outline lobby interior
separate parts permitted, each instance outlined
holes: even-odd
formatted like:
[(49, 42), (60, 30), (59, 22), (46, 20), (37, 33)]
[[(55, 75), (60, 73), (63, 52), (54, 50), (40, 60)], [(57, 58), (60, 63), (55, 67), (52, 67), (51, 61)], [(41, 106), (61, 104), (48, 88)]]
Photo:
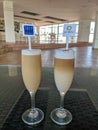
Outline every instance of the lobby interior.
[[(32, 48), (41, 49), (42, 59), (42, 80), (40, 85), (39, 90), (48, 90), (50, 103), (52, 104), (51, 94), (54, 95), (54, 89), (55, 85), (54, 80), (54, 56), (57, 49), (61, 49), (66, 47), (66, 38), (61, 37), (60, 27), (66, 23), (70, 23), (77, 24), (78, 28), (78, 31), (75, 36), (71, 39), (69, 44), (69, 48), (73, 50), (75, 54), (75, 59), (74, 78), (71, 86), (69, 91), (74, 92), (87, 92), (88, 98), (91, 102), (91, 106), (90, 107), (88, 99), (87, 102), (84, 95), (84, 103), (89, 106), (86, 108), (89, 114), (89, 111), (93, 113), (92, 108), (97, 115), (92, 114), (88, 117), (94, 119), (93, 125), (91, 125), (91, 128), (94, 128), (94, 130), (97, 130), (98, 126), (97, 121), (98, 123), (98, 63), (98, 11), (97, 13), (98, 7), (98, 0), (74, 0), (74, 5), (72, 0), (30, 0), (29, 1), (23, 0), (1, 0), (0, 3), (0, 130), (6, 130), (9, 128), (20, 130), (24, 127), (16, 120), (19, 120), (15, 118), (15, 120), (11, 119), (10, 115), (25, 90), (25, 86), (23, 82), (21, 71), (21, 50), (28, 48), (28, 43), (27, 39), (22, 36), (21, 26), (25, 23), (32, 24), (36, 27), (36, 33), (37, 31), (36, 37), (32, 38)], [(59, 129), (57, 130), (65, 129), (65, 127), (60, 127), (52, 126), (48, 125), (47, 121), (44, 121), (46, 129), (51, 128), (48, 130), (52, 130)], [(90, 130), (90, 124), (92, 124), (92, 122), (88, 122), (88, 128), (84, 122), (83, 127), (76, 127), (81, 129), (78, 130), (86, 129)], [(11, 26), (8, 32), (8, 24), (4, 21), (8, 21), (14, 25), (15, 30), (11, 29), (14, 28)], [(75, 130), (75, 125), (70, 126), (69, 124), (68, 130)], [(55, 39), (52, 39), (49, 34), (56, 33)], [(47, 28), (52, 28), (46, 36), (45, 28), (48, 33)], [(19, 123), (20, 128), (15, 128), (15, 123)], [(91, 22), (95, 23), (94, 24), (93, 28), (91, 28)], [(12, 120), (13, 120), (14, 126), (10, 125)], [(46, 113), (46, 120), (48, 117)], [(80, 120), (86, 118), (79, 118)], [(3, 27), (1, 25), (3, 21)], [(9, 13), (11, 15), (11, 19), (10, 17)], [(48, 119), (49, 123), (51, 121)], [(66, 101), (66, 95), (65, 98)], [(47, 112), (48, 114), (48, 109)]]

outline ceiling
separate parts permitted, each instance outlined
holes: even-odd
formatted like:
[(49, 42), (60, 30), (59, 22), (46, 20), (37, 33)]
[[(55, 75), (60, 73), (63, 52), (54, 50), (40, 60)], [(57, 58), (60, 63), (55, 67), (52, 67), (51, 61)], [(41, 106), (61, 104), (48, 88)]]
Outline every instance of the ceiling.
[[(36, 25), (37, 26), (44, 25), (55, 24), (69, 22), (81, 20), (87, 19), (91, 19), (94, 20), (96, 15), (96, 11), (98, 11), (98, 0), (11, 0), (13, 1), (14, 13), (15, 20), (23, 21), (32, 23)], [(0, 17), (3, 18), (3, 2), (1, 2), (5, 0), (0, 0)]]

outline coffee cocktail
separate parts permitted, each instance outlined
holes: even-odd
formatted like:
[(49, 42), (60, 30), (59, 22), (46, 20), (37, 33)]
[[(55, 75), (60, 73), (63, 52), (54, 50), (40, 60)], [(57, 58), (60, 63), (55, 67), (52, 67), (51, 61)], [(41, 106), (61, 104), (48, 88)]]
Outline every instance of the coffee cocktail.
[(40, 83), (41, 77), (41, 68), (42, 70), (41, 65), (41, 54), (35, 50), (23, 50), (22, 53), (22, 73), (23, 79), (27, 89), (29, 90), (27, 91), (33, 91), (37, 92), (36, 91), (38, 88)]
[(22, 64), (22, 75), (25, 86), (29, 93), (31, 98), (31, 108), (25, 111), (22, 116), (22, 120), (27, 124), (30, 125), (34, 125), (39, 123), (43, 120), (44, 116), (44, 114), (40, 109), (35, 107), (35, 94), (39, 86), (41, 79), (42, 64), (41, 63), (41, 50), (35, 49), (24, 49), (26, 50), (22, 50), (22, 58), (21, 56)]
[(54, 58), (54, 77), (55, 83), (60, 95), (61, 99), (60, 103), (60, 107), (55, 109), (51, 112), (51, 118), (53, 121), (54, 122), (57, 124), (61, 125), (65, 125), (71, 122), (72, 118), (72, 116), (70, 112), (64, 108), (64, 97), (66, 93), (70, 87), (73, 80), (74, 72), (74, 52), (72, 50), (68, 49), (69, 50), (57, 50), (55, 55)]

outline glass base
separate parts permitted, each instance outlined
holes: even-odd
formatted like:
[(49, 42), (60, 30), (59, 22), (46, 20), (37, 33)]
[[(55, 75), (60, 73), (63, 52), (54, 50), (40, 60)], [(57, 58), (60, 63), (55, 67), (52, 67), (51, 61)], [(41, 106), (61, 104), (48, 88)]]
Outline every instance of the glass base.
[(61, 109), (62, 108), (58, 108), (54, 109), (51, 113), (51, 118), (53, 122), (59, 125), (65, 125), (69, 124), (72, 120), (72, 114), (67, 110), (63, 108)]
[(38, 108), (34, 108), (33, 110), (29, 109), (24, 112), (22, 116), (22, 118), (23, 122), (29, 125), (34, 125), (40, 123), (44, 118), (44, 113)]

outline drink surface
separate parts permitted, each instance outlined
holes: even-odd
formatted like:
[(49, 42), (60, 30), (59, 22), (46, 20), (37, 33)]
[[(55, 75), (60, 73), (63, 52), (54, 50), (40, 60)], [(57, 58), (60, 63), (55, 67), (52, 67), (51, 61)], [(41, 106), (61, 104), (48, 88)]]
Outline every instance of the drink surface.
[[(71, 85), (73, 79), (74, 73), (74, 57), (72, 53), (68, 54), (69, 52), (62, 52), (65, 54), (62, 55), (59, 51), (59, 55), (58, 57), (57, 53), (54, 59), (54, 75), (55, 81), (57, 88), (61, 94), (62, 92), (66, 93)], [(68, 53), (66, 54), (64, 53)]]
[(38, 54), (35, 50), (35, 52), (32, 51), (27, 53), (27, 55), (25, 50), (23, 53), (22, 51), (22, 72), (23, 80), (25, 85), (29, 92), (30, 91), (36, 91), (38, 88), (40, 83), (41, 77), (41, 55), (38, 51)]

